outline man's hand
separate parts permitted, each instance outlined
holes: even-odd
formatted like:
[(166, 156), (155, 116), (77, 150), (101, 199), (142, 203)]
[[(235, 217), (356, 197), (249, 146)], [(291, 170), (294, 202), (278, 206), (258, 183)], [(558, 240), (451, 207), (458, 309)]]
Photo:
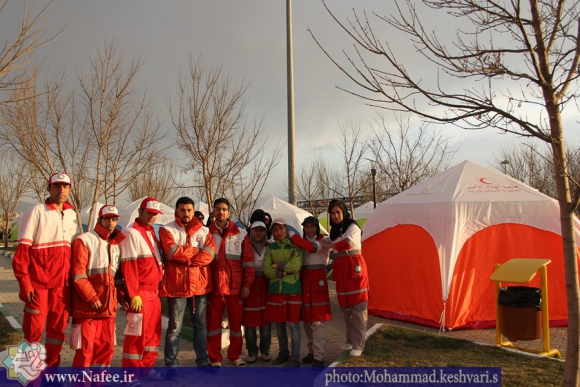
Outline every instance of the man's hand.
[(142, 300), (140, 296), (135, 296), (131, 298), (131, 306), (130, 304), (131, 309), (137, 312), (139, 312), (142, 308), (143, 304)]
[(94, 309), (98, 309), (102, 307), (102, 304), (100, 300), (95, 301), (97, 302), (92, 303), (92, 308)]
[(32, 303), (32, 301), (34, 297), (34, 289), (32, 286), (28, 285), (26, 286), (21, 286), (19, 292), (19, 297), (21, 301), (28, 303)]
[(248, 297), (250, 293), (250, 289), (246, 287), (243, 287), (241, 293), (241, 298), (243, 298), (243, 299)]

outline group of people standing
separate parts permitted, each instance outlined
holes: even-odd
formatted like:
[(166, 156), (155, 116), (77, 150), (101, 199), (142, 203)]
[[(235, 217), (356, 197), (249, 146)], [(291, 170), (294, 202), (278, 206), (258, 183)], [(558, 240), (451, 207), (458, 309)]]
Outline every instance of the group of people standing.
[[(193, 200), (185, 196), (176, 201), (175, 220), (161, 227), (157, 237), (153, 225), (161, 211), (159, 202), (151, 196), (143, 200), (134, 223), (122, 232), (116, 229), (120, 213), (114, 205), (106, 205), (101, 208), (94, 230), (79, 235), (74, 208), (67, 202), (72, 183), (67, 173), (55, 173), (48, 179), (49, 196), (44, 203), (33, 206), (23, 214), (19, 226), (19, 242), (13, 261), (13, 270), (20, 286), (19, 297), (24, 303), (23, 331), (28, 342), (39, 342), (46, 326), (46, 362), (48, 367), (58, 367), (69, 316), (73, 317), (70, 344), (76, 351), (72, 367), (106, 367), (111, 364), (115, 343), (115, 319), (118, 306), (126, 312), (127, 323), (124, 332), (122, 366), (139, 368), (138, 377), (171, 380), (177, 377), (179, 337), (186, 308), (191, 316), (196, 364), (200, 367), (221, 367), (223, 359), (221, 351), (222, 315), (227, 312), (230, 341), (226, 357), (238, 367), (258, 361), (270, 362), (271, 322), (275, 322), (280, 352), (272, 363), (300, 366), (301, 320), (308, 340), (308, 355), (302, 359), (302, 363), (323, 366), (325, 359), (323, 324), (332, 318), (326, 269), (330, 254), (334, 254), (333, 273), (338, 299), (346, 326), (344, 350), (350, 350), (350, 356), (360, 356), (364, 348), (369, 290), (367, 271), (361, 252), (361, 230), (340, 201), (332, 200), (328, 208), (331, 220), (330, 236), (322, 235), (316, 217), (304, 219), (302, 236), (291, 230), (284, 219), (273, 219), (259, 210), (253, 214), (249, 230), (239, 227), (229, 219), (231, 205), (225, 197), (214, 200), (212, 212), (213, 222), (206, 227), (195, 212)], [(168, 319), (164, 356), (167, 371), (164, 376), (153, 369), (161, 341), (161, 297), (167, 297)], [(242, 358), (243, 335), (242, 324), (245, 328), (247, 356)], [(287, 328), (290, 332), (291, 344), (289, 349)], [(136, 377), (133, 386), (141, 384)]]

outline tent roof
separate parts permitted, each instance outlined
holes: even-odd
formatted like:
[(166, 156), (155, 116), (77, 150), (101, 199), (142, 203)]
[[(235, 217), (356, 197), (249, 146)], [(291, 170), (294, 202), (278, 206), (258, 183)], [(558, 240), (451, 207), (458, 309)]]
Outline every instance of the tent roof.
[(446, 299), (456, 261), (461, 248), (468, 239), (477, 232), (489, 226), (507, 223), (524, 224), (561, 235), (558, 202), (518, 180), (468, 161), (465, 161), (379, 204), (363, 226), (363, 241), (389, 228), (404, 224), (420, 226), (430, 234), (437, 248), (439, 256), (444, 299)]
[[(138, 216), (138, 210), (140, 203), (146, 198), (143, 197), (131, 203), (125, 207), (119, 210), (120, 219), (118, 223), (123, 229), (123, 230), (133, 223)], [(160, 202), (160, 208), (163, 214), (158, 215), (155, 224), (163, 225), (175, 220), (174, 209), (165, 204)]]
[[(269, 196), (261, 199), (257, 201), (252, 211), (252, 212), (256, 209), (261, 209), (270, 214), (273, 218), (273, 219), (281, 217), (285, 219), (289, 225), (293, 227), (296, 231), (301, 232), (302, 228), (301, 223), (307, 217), (312, 215), (311, 213), (293, 205), (283, 200), (273, 196)], [(326, 230), (322, 231), (326, 233)]]

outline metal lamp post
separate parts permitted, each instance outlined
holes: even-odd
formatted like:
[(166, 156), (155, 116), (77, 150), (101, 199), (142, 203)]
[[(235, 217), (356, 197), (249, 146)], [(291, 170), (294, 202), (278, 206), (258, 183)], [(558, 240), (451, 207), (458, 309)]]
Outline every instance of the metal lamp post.
[(376, 192), (375, 187), (376, 187), (375, 183), (376, 183), (375, 179), (376, 175), (376, 170), (375, 168), (371, 168), (372, 183), (372, 187), (373, 197), (374, 208), (376, 208)]
[(292, 205), (296, 205), (295, 158), (295, 135), (294, 112), (294, 92), (293, 69), (292, 29), (292, 9), (291, 0), (286, 0), (286, 7), (287, 29), (287, 87), (288, 119), (288, 200)]

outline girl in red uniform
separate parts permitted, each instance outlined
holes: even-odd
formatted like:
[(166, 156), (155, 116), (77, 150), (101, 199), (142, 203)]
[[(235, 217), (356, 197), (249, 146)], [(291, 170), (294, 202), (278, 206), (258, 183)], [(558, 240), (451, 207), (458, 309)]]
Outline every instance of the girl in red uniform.
[(346, 329), (346, 340), (341, 349), (350, 350), (350, 356), (360, 356), (364, 348), (366, 329), (368, 317), (367, 310), (369, 295), (369, 285), (367, 269), (361, 250), (361, 230), (355, 220), (351, 219), (345, 206), (340, 200), (333, 200), (329, 203), (328, 210), (331, 225), (330, 238), (331, 242), (320, 241), (321, 245), (334, 250), (333, 254), (334, 258), (332, 278), (336, 283), (337, 298), (345, 321)]
[[(258, 355), (258, 350), (261, 354), (261, 360), (267, 362), (271, 360), (270, 354), (271, 336), (271, 323), (265, 320), (265, 313), (269, 280), (264, 274), (263, 267), (263, 262), (268, 242), (266, 235), (266, 225), (261, 221), (256, 221), (251, 224), (249, 236), (253, 249), (255, 260), (255, 277), (248, 297), (244, 299), (243, 304), (244, 311), (243, 322), (245, 329), (246, 348), (248, 352), (247, 363), (254, 363)], [(258, 349), (256, 329), (258, 327), (260, 331), (260, 344)]]

